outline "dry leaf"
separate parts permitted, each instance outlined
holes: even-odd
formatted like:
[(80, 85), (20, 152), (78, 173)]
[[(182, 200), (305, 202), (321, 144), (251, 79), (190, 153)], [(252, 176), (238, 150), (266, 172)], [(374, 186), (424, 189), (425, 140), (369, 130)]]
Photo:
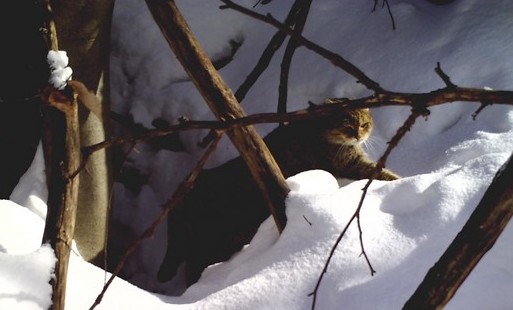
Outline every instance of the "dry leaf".
[(74, 80), (70, 80), (67, 84), (72, 88), (77, 95), (80, 101), (89, 111), (95, 115), (103, 122), (102, 111), (102, 107), (99, 98), (95, 94), (88, 90), (84, 84), (79, 81)]

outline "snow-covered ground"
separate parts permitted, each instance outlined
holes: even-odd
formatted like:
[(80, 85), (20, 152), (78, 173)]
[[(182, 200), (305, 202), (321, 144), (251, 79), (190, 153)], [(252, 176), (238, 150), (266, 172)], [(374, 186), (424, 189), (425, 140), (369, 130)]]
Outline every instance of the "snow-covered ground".
[[(352, 226), (340, 244), (319, 290), (317, 309), (397, 309), (401, 307), (467, 220), (497, 171), (513, 152), (513, 112), (511, 107), (495, 105), (488, 107), (473, 121), (471, 115), (479, 107), (479, 103), (453, 103), (431, 109), (428, 120), (419, 120), (390, 157), (387, 166), (405, 178), (391, 182), (375, 181), (369, 190), (361, 215), (365, 249), (377, 273), (373, 277), (362, 255), (356, 227)], [(177, 291), (177, 283), (157, 283), (156, 274), (165, 250), (165, 222), (154, 237), (146, 242), (128, 263), (125, 275), (135, 286), (121, 279), (115, 280), (98, 309), (309, 309), (312, 299), (308, 294), (313, 290), (332, 245), (358, 204), (364, 180), (340, 187), (334, 177), (323, 171), (308, 171), (287, 179), (292, 190), (287, 200), (288, 225), (279, 236), (270, 218), (264, 222), (250, 245), (227, 262), (207, 268), (200, 280), (181, 296), (166, 296)], [(313, 2), (305, 30), (306, 37), (345, 56), (388, 90), (414, 92), (430, 91), (445, 86), (433, 70), (438, 61), (454, 83), (463, 86), (511, 90), (513, 86), (513, 18), (513, 2), (505, 0), (457, 0), (450, 6), (435, 6), (420, 0), (389, 0), (397, 26), (393, 32), (387, 10), (379, 8), (371, 14), (374, 1), (320, 0)], [(133, 115), (135, 120), (150, 128), (153, 120), (160, 117), (174, 123), (180, 114), (198, 120), (214, 118), (170, 51), (141, 0), (118, 0), (115, 9), (112, 47), (113, 111)], [(44, 192), (41, 159), (37, 159), (9, 201), (0, 201), (0, 309), (46, 309), (51, 302), (49, 281), (54, 260), (51, 249), (40, 245), (44, 214)], [(118, 224), (128, 228), (136, 235), (148, 227), (178, 184), (194, 165), (202, 151), (196, 144), (204, 135), (205, 131), (190, 131), (180, 135), (187, 152), (157, 151), (142, 143), (125, 163), (149, 178), (137, 194), (116, 183), (114, 217)], [(275, 30), (232, 11), (218, 9), (220, 2), (211, 0), (176, 1), (209, 55), (216, 59), (230, 50), (230, 39), (244, 42), (231, 61), (220, 73), (235, 90), (250, 71)], [(509, 245), (513, 242), (511, 224), (466, 281), (447, 309), (510, 309), (513, 289), (513, 251)], [(299, 48), (294, 57), (289, 84), (289, 110), (304, 108), (309, 100), (319, 102), (328, 97), (359, 97), (369, 93), (352, 78), (312, 52)], [(104, 283), (105, 273), (72, 253), (67, 301), (68, 309), (88, 309)], [(248, 114), (276, 110), (282, 48), (242, 103)], [(387, 142), (409, 114), (409, 108), (373, 108), (376, 125), (368, 152), (374, 159), (381, 155)], [(283, 19), (293, 1), (275, 1), (254, 10)], [(223, 141), (208, 166), (215, 166), (236, 155), (229, 141)], [(257, 127), (263, 135), (274, 125)], [(251, 8), (256, 0), (239, 1)]]

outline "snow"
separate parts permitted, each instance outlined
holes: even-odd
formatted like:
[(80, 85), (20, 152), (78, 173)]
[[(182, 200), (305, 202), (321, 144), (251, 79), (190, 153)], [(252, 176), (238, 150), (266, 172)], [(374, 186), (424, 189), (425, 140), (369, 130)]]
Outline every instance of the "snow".
[(56, 88), (60, 90), (64, 89), (67, 81), (71, 79), (72, 69), (68, 65), (68, 61), (69, 59), (66, 51), (61, 51), (49, 50), (47, 57), (47, 61), (49, 66), (51, 70), (50, 75), (48, 82)]
[[(376, 272), (373, 277), (363, 257), (356, 224), (351, 225), (336, 251), (318, 291), (317, 309), (398, 309), (403, 305), (464, 224), (498, 171), (513, 151), (513, 109), (507, 106), (493, 105), (486, 108), (473, 121), (472, 116), (480, 103), (452, 103), (431, 109), (431, 114), (426, 120), (420, 119), (390, 156), (386, 166), (405, 177), (393, 182), (373, 181), (360, 212), (365, 250)], [(288, 224), (280, 236), (270, 218), (264, 222), (250, 244), (228, 261), (209, 267), (198, 282), (180, 296), (170, 296), (180, 291), (177, 281), (161, 284), (156, 281), (156, 274), (165, 250), (166, 227), (162, 223), (153, 239), (146, 240), (128, 263), (125, 277), (132, 283), (116, 278), (98, 309), (309, 309), (313, 300), (310, 296), (334, 242), (355, 211), (366, 181), (339, 182), (328, 172), (318, 170), (301, 173), (288, 179), (291, 192), (286, 200)], [(429, 91), (445, 86), (433, 70), (438, 61), (456, 85), (507, 90), (512, 88), (513, 66), (510, 60), (513, 41), (512, 2), (504, 0), (483, 1), (459, 0), (448, 6), (434, 6), (425, 1), (389, 1), (398, 29), (393, 32), (388, 12), (380, 8), (371, 14), (373, 1), (326, 0), (313, 3), (305, 30), (306, 37), (341, 54), (389, 90), (414, 92)], [(116, 3), (112, 36), (112, 98), (114, 111), (133, 115), (135, 120), (150, 128), (153, 119), (162, 118), (174, 123), (180, 114), (198, 120), (214, 118), (170, 51), (142, 1), (123, 0)], [(47, 245), (40, 246), (44, 222), (46, 193), (40, 152), (9, 200), (0, 202), (0, 309), (46, 309), (51, 302), (49, 282), (55, 258)], [(141, 143), (126, 163), (149, 177), (139, 193), (132, 192), (119, 183), (115, 185), (116, 203), (113, 214), (115, 221), (137, 235), (147, 228), (176, 187), (195, 164), (203, 150), (196, 145), (206, 131), (190, 131), (180, 135), (187, 152), (157, 151)], [(177, 3), (208, 53), (215, 58), (227, 52), (231, 38), (244, 41), (232, 62), (219, 72), (234, 90), (242, 83), (275, 30), (230, 10), (218, 10), (219, 1), (182, 1)], [(448, 305), (446, 309), (511, 309), (510, 295), (513, 290), (512, 250), (513, 232), (510, 224)], [(289, 85), (289, 110), (305, 108), (308, 101), (320, 102), (328, 97), (361, 97), (369, 92), (348, 75), (311, 52), (300, 47), (294, 56)], [(86, 262), (74, 251), (71, 256), (67, 302), (68, 309), (88, 309), (100, 291), (108, 274)], [(282, 48), (242, 103), (246, 113), (275, 111)], [(368, 144), (370, 157), (379, 158), (389, 140), (408, 115), (409, 108), (374, 108), (375, 129)], [(215, 166), (237, 155), (229, 140), (224, 140), (208, 165)], [(291, 4), (282, 0), (254, 8), (282, 19)], [(262, 125), (257, 128), (264, 135), (275, 125)], [(255, 1), (239, 1), (251, 8)]]

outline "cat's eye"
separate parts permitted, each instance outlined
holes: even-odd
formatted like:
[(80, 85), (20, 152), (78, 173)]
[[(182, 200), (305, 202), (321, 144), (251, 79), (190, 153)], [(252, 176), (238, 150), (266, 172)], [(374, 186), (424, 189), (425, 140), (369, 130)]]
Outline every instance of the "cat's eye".
[(366, 129), (368, 128), (370, 124), (367, 122), (368, 123), (361, 124), (360, 127)]

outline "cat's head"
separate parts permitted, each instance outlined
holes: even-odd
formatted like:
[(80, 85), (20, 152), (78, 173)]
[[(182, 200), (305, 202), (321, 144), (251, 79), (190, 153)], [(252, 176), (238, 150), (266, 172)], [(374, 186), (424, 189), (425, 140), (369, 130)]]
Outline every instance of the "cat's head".
[(372, 130), (373, 122), (369, 109), (359, 109), (361, 110), (348, 111), (336, 116), (328, 118), (325, 123), (325, 138), (329, 143), (352, 145), (358, 144), (366, 140), (369, 136)]

